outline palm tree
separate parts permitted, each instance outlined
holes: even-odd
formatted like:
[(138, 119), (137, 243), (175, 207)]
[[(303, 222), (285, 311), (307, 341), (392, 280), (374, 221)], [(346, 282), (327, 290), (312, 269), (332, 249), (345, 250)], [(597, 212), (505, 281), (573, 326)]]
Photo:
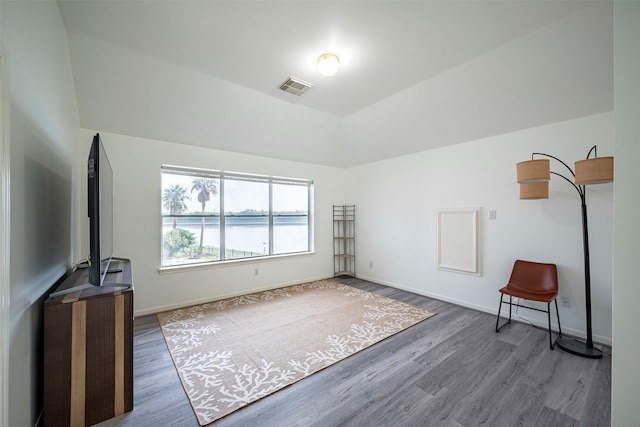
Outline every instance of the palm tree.
[[(217, 195), (218, 192), (216, 183), (213, 179), (205, 178), (195, 178), (192, 182), (191, 193), (195, 190), (198, 191), (198, 200), (202, 206), (202, 211), (204, 215), (206, 203), (212, 198), (210, 197)], [(200, 245), (200, 253), (202, 253), (203, 247), (203, 238), (205, 223), (205, 219), (203, 215), (201, 224)]]
[[(178, 215), (185, 211), (187, 208), (185, 201), (190, 199), (190, 196), (186, 194), (187, 189), (178, 184), (174, 184), (168, 188), (164, 188), (164, 193), (162, 199), (164, 209), (169, 212), (169, 215)], [(173, 229), (177, 228), (177, 217), (174, 216), (173, 221)]]

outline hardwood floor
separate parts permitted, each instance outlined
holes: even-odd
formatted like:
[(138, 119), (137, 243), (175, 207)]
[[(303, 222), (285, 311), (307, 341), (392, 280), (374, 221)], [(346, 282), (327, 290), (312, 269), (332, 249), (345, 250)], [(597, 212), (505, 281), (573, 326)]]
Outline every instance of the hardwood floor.
[[(610, 426), (611, 357), (607, 354), (598, 360), (580, 358), (558, 349), (550, 350), (546, 331), (516, 321), (495, 334), (495, 316), (358, 279), (342, 278), (343, 283), (436, 311), (437, 315), (217, 421), (213, 426), (456, 426)], [(104, 422), (98, 426), (199, 426), (171, 361), (155, 315), (136, 318), (134, 328), (134, 411)]]

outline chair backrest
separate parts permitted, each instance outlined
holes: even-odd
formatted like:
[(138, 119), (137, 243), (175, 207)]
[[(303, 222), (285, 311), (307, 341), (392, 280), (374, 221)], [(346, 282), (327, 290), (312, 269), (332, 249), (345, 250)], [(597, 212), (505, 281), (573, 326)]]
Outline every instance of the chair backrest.
[(520, 260), (516, 260), (512, 272), (509, 283), (514, 285), (522, 289), (526, 289), (533, 292), (546, 292), (558, 290), (557, 269), (556, 264), (550, 264), (533, 262)]

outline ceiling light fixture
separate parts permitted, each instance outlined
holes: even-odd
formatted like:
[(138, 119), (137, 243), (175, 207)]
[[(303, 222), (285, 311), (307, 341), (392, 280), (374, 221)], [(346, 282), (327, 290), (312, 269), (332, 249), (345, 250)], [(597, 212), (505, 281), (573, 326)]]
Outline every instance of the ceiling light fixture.
[(323, 75), (328, 77), (334, 75), (338, 71), (340, 66), (339, 62), (339, 58), (334, 54), (329, 53), (321, 54), (318, 59), (317, 64), (318, 71)]

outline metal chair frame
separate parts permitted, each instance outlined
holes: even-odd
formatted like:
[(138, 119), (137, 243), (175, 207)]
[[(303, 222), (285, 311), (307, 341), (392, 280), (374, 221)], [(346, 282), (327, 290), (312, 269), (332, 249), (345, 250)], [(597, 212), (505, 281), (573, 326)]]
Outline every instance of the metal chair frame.
[[(509, 302), (503, 300), (503, 296), (506, 294), (500, 293), (500, 301), (496, 324), (496, 333), (500, 332), (503, 327), (511, 323), (512, 313), (512, 306), (522, 307), (523, 308), (547, 313), (548, 321), (549, 342), (551, 350), (555, 349), (554, 348), (554, 343), (552, 339), (551, 318), (550, 310), (550, 306), (551, 302), (547, 302), (547, 310), (527, 306), (517, 303), (513, 303), (513, 296), (509, 295)], [(507, 322), (500, 326), (499, 325), (501, 310), (502, 303), (509, 304), (509, 317)], [(555, 305), (559, 331), (558, 337), (562, 336), (560, 320), (557, 301), (557, 298), (554, 298)]]

